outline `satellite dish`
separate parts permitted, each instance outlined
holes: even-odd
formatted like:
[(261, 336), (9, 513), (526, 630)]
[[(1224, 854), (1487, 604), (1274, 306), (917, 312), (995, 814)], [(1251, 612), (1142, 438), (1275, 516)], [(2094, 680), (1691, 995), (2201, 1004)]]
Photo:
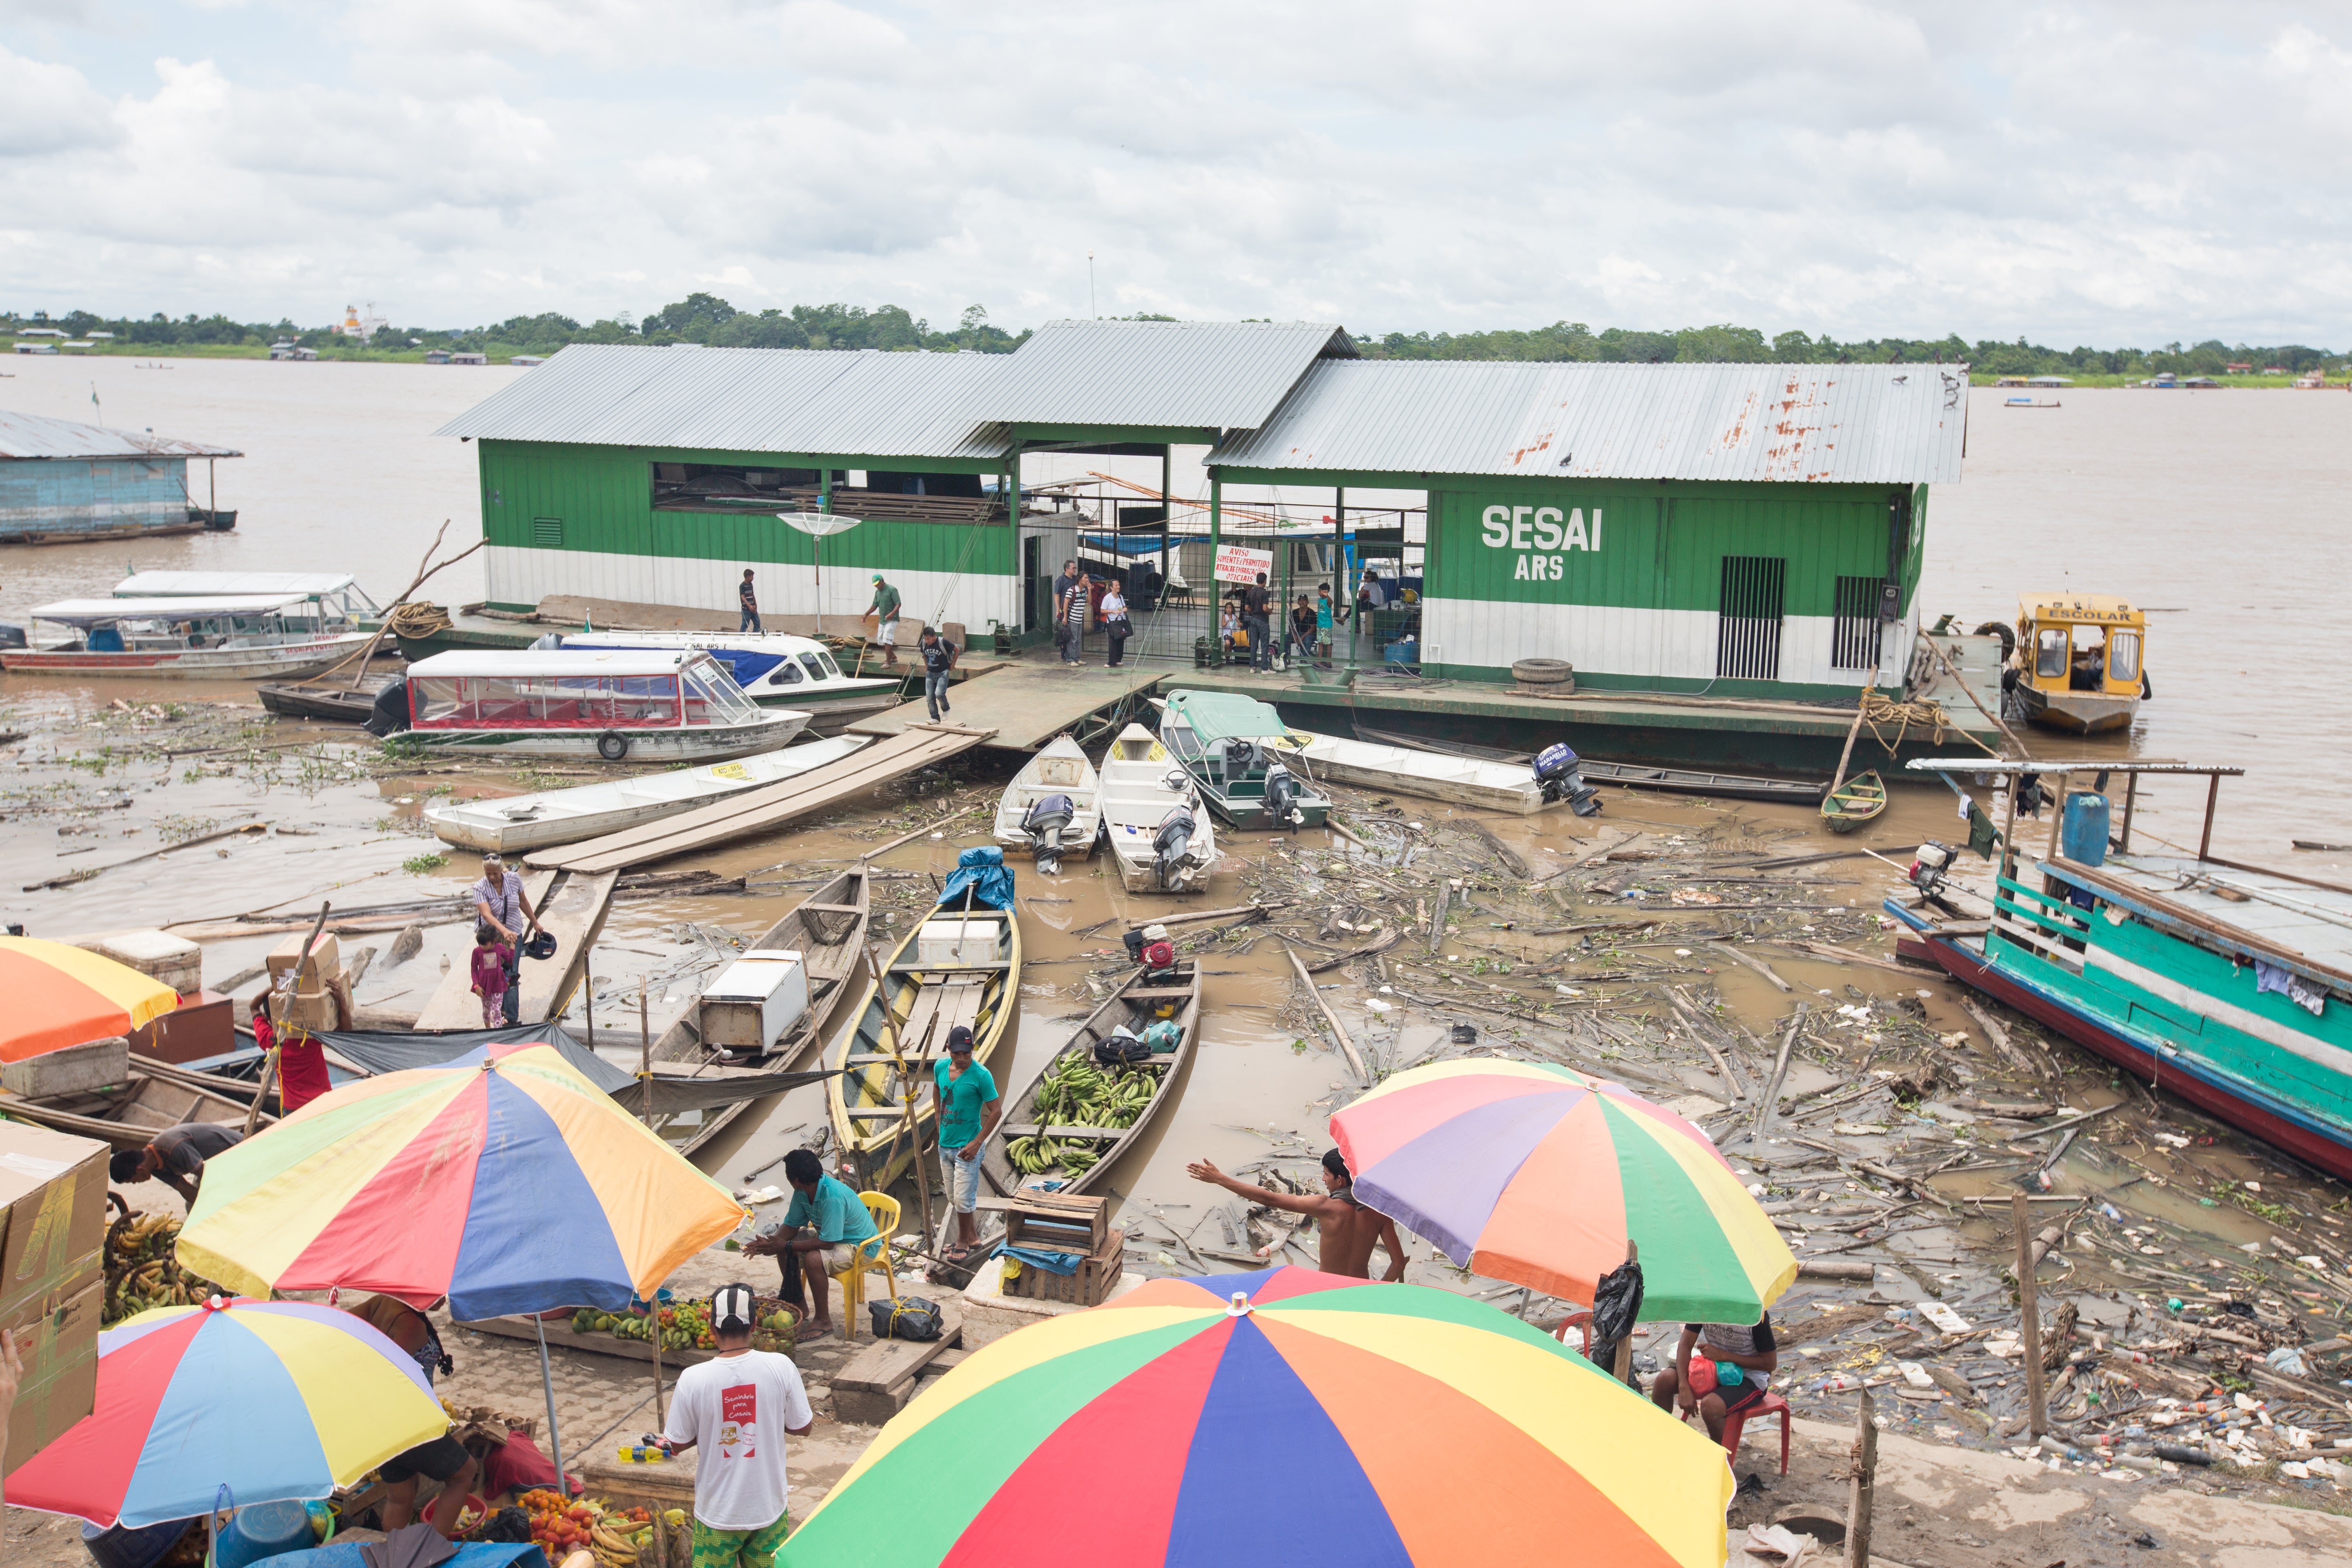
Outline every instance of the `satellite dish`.
[(862, 520), (852, 516), (826, 511), (795, 511), (775, 513), (779, 520), (795, 530), (810, 535), (816, 541), (814, 572), (817, 609), (817, 629), (820, 637), (824, 636), (822, 578), (822, 538), (842, 532), (857, 526)]

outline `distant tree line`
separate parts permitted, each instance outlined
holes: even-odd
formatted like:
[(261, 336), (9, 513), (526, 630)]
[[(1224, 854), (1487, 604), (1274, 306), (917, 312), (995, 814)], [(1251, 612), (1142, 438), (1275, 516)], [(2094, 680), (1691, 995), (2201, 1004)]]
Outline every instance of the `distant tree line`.
[[(109, 331), (118, 342), (142, 346), (255, 347), (280, 341), (356, 357), (406, 356), (432, 348), (499, 354), (549, 354), (571, 343), (641, 343), (777, 348), (1013, 352), (1030, 335), (995, 326), (982, 305), (968, 306), (952, 328), (937, 328), (897, 304), (868, 308), (841, 303), (745, 311), (708, 292), (696, 292), (636, 319), (604, 319), (587, 323), (550, 311), (468, 329), (386, 326), (362, 347), (326, 328), (301, 328), (284, 318), (274, 323), (239, 323), (221, 314), (109, 318), (83, 310), (58, 316), (0, 312), (0, 331), (49, 326), (77, 337)], [(2223, 374), (2231, 363), (2297, 373), (2340, 367), (2345, 355), (2311, 346), (2172, 342), (2157, 348), (2053, 348), (2027, 342), (1877, 338), (1848, 341), (1791, 330), (1769, 338), (1758, 329), (1725, 324), (1653, 331), (1560, 321), (1547, 327), (1459, 333), (1393, 332), (1357, 339), (1367, 357), (1406, 360), (1661, 363), (1967, 363), (1977, 372), (1999, 375)]]

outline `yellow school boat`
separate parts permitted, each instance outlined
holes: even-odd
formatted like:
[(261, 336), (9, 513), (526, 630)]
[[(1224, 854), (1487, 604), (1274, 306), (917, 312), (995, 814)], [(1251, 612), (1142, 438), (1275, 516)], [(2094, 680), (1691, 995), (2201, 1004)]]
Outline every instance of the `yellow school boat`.
[(2021, 595), (2015, 646), (2003, 676), (2003, 689), (2024, 719), (2045, 727), (2080, 735), (2129, 727), (2142, 700), (2153, 697), (2144, 661), (2145, 614), (2123, 599), (2109, 595), (2053, 594)]

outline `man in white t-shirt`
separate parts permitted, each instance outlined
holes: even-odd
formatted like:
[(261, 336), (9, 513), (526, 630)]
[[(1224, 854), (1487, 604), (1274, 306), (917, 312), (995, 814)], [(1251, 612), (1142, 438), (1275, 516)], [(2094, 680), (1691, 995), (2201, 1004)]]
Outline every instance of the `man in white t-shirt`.
[(749, 1285), (723, 1286), (710, 1300), (710, 1319), (719, 1347), (716, 1358), (686, 1369), (677, 1378), (662, 1445), (670, 1453), (700, 1445), (696, 1480), (693, 1568), (772, 1568), (777, 1551), (790, 1531), (784, 1436), (806, 1435), (814, 1422), (801, 1375), (789, 1356), (751, 1349), (756, 1296)]

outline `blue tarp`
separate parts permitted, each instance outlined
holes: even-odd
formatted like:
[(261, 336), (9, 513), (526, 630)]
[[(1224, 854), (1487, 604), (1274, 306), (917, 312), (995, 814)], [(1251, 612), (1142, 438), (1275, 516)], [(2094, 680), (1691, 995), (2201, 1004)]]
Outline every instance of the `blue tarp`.
[[(1099, 534), (1084, 534), (1082, 541), (1086, 547), (1097, 551), (1131, 556), (1156, 555), (1161, 552), (1162, 542), (1159, 533), (1114, 535)], [(1188, 542), (1206, 542), (1206, 534), (1190, 535), (1173, 532), (1168, 539), (1166, 547), (1171, 551)]]
[[(458, 1542), (456, 1555), (444, 1563), (443, 1568), (548, 1568), (544, 1552), (534, 1543)], [(331, 1542), (324, 1546), (279, 1554), (266, 1560), (276, 1568), (366, 1568), (361, 1542)]]
[(1013, 875), (1003, 863), (1003, 849), (994, 845), (964, 849), (960, 856), (957, 868), (945, 882), (939, 904), (962, 906), (966, 888), (972, 889), (972, 901), (1003, 910), (1013, 910), (1015, 893)]

